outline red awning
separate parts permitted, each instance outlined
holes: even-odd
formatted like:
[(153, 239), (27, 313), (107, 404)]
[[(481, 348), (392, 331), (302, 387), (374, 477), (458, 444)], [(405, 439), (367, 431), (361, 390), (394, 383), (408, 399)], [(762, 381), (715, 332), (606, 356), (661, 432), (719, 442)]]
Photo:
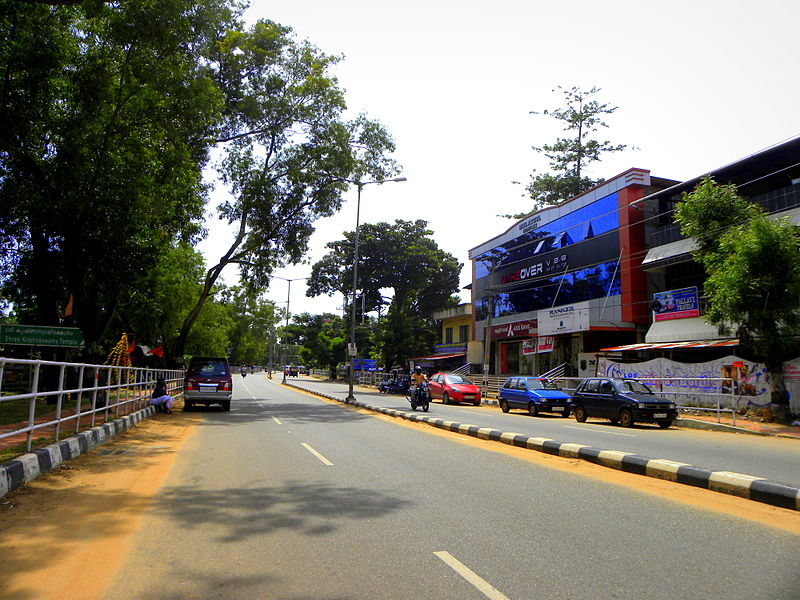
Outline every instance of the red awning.
[(608, 352), (644, 350), (661, 349), (681, 349), (736, 346), (740, 344), (738, 339), (729, 339), (727, 340), (705, 340), (659, 343), (646, 343), (634, 344), (605, 348), (599, 351)]

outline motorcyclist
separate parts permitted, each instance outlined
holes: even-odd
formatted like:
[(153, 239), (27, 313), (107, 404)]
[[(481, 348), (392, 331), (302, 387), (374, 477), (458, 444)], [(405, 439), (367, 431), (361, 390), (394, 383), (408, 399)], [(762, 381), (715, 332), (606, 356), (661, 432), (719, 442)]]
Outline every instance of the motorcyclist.
[(421, 367), (415, 366), (414, 372), (411, 376), (411, 381), (413, 388), (412, 395), (413, 393), (413, 398), (416, 402), (418, 396), (420, 384), (428, 381), (427, 377), (422, 371)]
[(241, 376), (244, 377), (246, 376), (247, 372), (247, 370), (245, 366), (241, 366)]

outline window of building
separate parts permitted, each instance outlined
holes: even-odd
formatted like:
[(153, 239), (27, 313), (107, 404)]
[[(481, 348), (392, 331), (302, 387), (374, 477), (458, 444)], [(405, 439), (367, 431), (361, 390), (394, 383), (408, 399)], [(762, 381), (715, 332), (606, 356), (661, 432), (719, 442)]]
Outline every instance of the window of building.
[(445, 343), (448, 344), (452, 344), (453, 342), (453, 327), (449, 327), (445, 329)]
[(467, 325), (462, 325), (459, 329), (459, 342), (464, 342), (468, 341), (469, 330), (469, 326)]

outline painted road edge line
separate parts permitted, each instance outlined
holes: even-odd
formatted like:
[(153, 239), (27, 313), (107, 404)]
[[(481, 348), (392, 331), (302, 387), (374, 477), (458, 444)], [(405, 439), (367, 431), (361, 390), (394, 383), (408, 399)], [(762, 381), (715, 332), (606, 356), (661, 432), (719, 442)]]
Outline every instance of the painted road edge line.
[(800, 511), (800, 487), (773, 481), (750, 475), (701, 469), (688, 464), (664, 459), (658, 459), (636, 454), (597, 448), (518, 434), (510, 434), (494, 429), (459, 423), (394, 409), (370, 405), (362, 402), (347, 403), (345, 399), (287, 382), (285, 385), (317, 396), (405, 419), (419, 422), (465, 435), (503, 443), (565, 457), (575, 457), (577, 449), (577, 458), (603, 466), (635, 474), (663, 479), (712, 491), (728, 494), (779, 507)]
[(491, 600), (509, 600), (509, 598), (471, 570), (446, 551), (438, 551), (433, 553), (436, 556), (455, 571), (458, 574)]

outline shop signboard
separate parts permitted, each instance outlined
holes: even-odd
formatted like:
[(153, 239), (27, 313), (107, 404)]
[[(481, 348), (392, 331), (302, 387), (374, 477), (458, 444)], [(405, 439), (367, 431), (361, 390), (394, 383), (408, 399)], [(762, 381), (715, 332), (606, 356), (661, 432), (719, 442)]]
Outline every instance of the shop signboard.
[(540, 335), (550, 336), (582, 331), (586, 331), (590, 329), (590, 303), (588, 301), (570, 305), (566, 305), (538, 311), (538, 331)]
[(554, 345), (554, 338), (551, 336), (544, 336), (530, 339), (522, 341), (522, 353), (527, 356), (539, 353), (552, 352)]
[(520, 337), (528, 337), (535, 334), (537, 326), (537, 319), (521, 321), (499, 325), (492, 325), (492, 339)]
[(434, 348), (436, 354), (447, 354), (464, 353), (467, 351), (467, 347), (466, 343), (460, 343), (458, 344), (435, 344)]
[(697, 287), (694, 286), (680, 289), (655, 293), (652, 305), (653, 315), (654, 321), (661, 321), (694, 317), (700, 316), (699, 304)]
[(72, 347), (80, 346), (84, 343), (81, 330), (79, 328), (5, 324), (0, 326), (0, 344), (43, 346)]

